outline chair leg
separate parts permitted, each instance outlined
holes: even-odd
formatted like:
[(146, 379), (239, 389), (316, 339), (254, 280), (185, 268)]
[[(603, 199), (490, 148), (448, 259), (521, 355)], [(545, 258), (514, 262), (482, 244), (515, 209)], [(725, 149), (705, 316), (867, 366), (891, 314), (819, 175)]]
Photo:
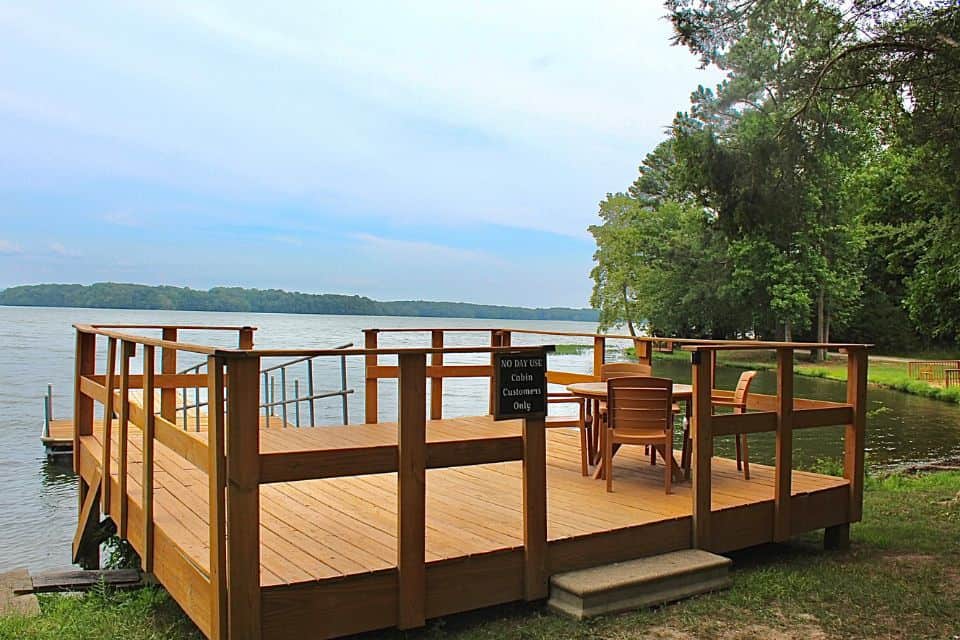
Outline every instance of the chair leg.
[(603, 470), (605, 477), (607, 492), (612, 492), (612, 435), (605, 430), (601, 435), (603, 443)]
[(588, 476), (588, 454), (589, 456), (588, 435), (585, 424), (581, 424), (579, 431), (580, 431), (581, 470), (582, 476)]
[(735, 439), (736, 459), (736, 463), (737, 469), (739, 472), (742, 468), (741, 440), (741, 435), (736, 433)]
[(650, 458), (650, 462), (651, 466), (655, 466), (656, 464), (656, 449), (654, 446), (650, 446), (649, 449)]
[(744, 480), (750, 480), (749, 463), (749, 451), (747, 437), (745, 433), (742, 436), (743, 463)]
[(665, 444), (663, 453), (665, 472), (665, 492), (670, 495), (671, 492), (673, 466), (672, 443), (669, 439)]

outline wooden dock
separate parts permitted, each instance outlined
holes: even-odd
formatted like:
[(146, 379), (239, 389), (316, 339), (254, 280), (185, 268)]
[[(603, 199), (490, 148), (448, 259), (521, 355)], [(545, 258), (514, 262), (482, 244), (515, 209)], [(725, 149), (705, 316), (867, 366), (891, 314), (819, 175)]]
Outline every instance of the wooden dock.
[(46, 450), (47, 456), (52, 458), (62, 456), (72, 455), (74, 434), (73, 433), (73, 419), (58, 419), (49, 421), (49, 429), (44, 431), (41, 435), (41, 442)]
[[(389, 627), (412, 628), (431, 618), (511, 601), (543, 599), (551, 574), (688, 548), (724, 552), (828, 528), (828, 543), (843, 544), (848, 524), (860, 519), (866, 350), (850, 344), (851, 401), (843, 404), (794, 399), (784, 367), (778, 396), (756, 396), (753, 413), (714, 417), (702, 411), (713, 390), (708, 366), (695, 366), (693, 475), (664, 493), (662, 466), (652, 466), (640, 447), (625, 447), (617, 456), (615, 491), (607, 494), (604, 483), (581, 475), (577, 429), (544, 429), (542, 419), (495, 421), (489, 416), (427, 418), (426, 387), (444, 377), (489, 374), (483, 367), (444, 365), (438, 355), (469, 352), (491, 353), (508, 345), (485, 347), (411, 350), (359, 349), (347, 354), (366, 358), (368, 378), (399, 377), (399, 422), (316, 428), (266, 428), (257, 412), (259, 356), (294, 355), (286, 351), (220, 350), (115, 332), (109, 328), (78, 326), (78, 358), (75, 467), (80, 476), (81, 515), (74, 547), (76, 559), (89, 561), (92, 553), (85, 541), (103, 513), (142, 556), (145, 570), (159, 580), (209, 638), (271, 638), (330, 637)], [(847, 475), (841, 478), (793, 470), (789, 435), (792, 429), (845, 424)], [(213, 399), (209, 430), (185, 431), (165, 417), (162, 407), (140, 405), (152, 392), (135, 397), (131, 389), (164, 390), (203, 384)], [(773, 467), (752, 463), (750, 480), (745, 480), (733, 461), (712, 456), (713, 436), (776, 431), (778, 461)], [(208, 353), (211, 373), (186, 376), (153, 372), (156, 349)], [(121, 362), (98, 375), (91, 364), (98, 334)], [(92, 418), (93, 401), (109, 404), (119, 417), (105, 424)], [(136, 347), (144, 350), (147, 371), (131, 374), (128, 357)], [(701, 364), (723, 345), (701, 345)], [(379, 356), (398, 356), (397, 367), (379, 366)], [(790, 346), (776, 345), (785, 364)]]

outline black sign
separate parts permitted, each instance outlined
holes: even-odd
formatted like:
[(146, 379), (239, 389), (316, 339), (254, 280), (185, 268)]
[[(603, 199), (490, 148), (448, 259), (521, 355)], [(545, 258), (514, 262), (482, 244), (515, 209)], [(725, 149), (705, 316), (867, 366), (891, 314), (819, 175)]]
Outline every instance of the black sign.
[(494, 354), (494, 419), (498, 420), (529, 417), (545, 417), (547, 407), (546, 350), (541, 351), (499, 352)]

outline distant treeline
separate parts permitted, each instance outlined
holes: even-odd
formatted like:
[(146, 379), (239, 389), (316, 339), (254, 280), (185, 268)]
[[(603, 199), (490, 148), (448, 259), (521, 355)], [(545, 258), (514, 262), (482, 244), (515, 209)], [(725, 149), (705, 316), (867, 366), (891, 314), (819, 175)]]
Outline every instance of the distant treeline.
[(119, 283), (97, 283), (92, 285), (48, 284), (17, 286), (0, 291), (0, 305), (23, 306), (175, 310), (388, 316), (450, 317), (498, 319), (598, 321), (598, 311), (590, 309), (552, 308), (529, 308), (450, 302), (418, 301), (377, 301), (366, 297), (331, 294), (309, 294), (272, 289), (264, 290), (233, 287), (215, 287), (207, 291), (168, 286), (153, 286)]

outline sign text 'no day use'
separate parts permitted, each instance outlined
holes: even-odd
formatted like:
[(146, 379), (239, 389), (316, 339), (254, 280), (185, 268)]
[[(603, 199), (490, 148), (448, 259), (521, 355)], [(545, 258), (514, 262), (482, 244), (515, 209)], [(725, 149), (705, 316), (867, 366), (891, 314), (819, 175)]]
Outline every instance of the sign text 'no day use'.
[(494, 419), (507, 419), (529, 417), (542, 417), (546, 416), (547, 378), (547, 350), (538, 351), (502, 352), (494, 354), (494, 390), (495, 394), (494, 411)]

